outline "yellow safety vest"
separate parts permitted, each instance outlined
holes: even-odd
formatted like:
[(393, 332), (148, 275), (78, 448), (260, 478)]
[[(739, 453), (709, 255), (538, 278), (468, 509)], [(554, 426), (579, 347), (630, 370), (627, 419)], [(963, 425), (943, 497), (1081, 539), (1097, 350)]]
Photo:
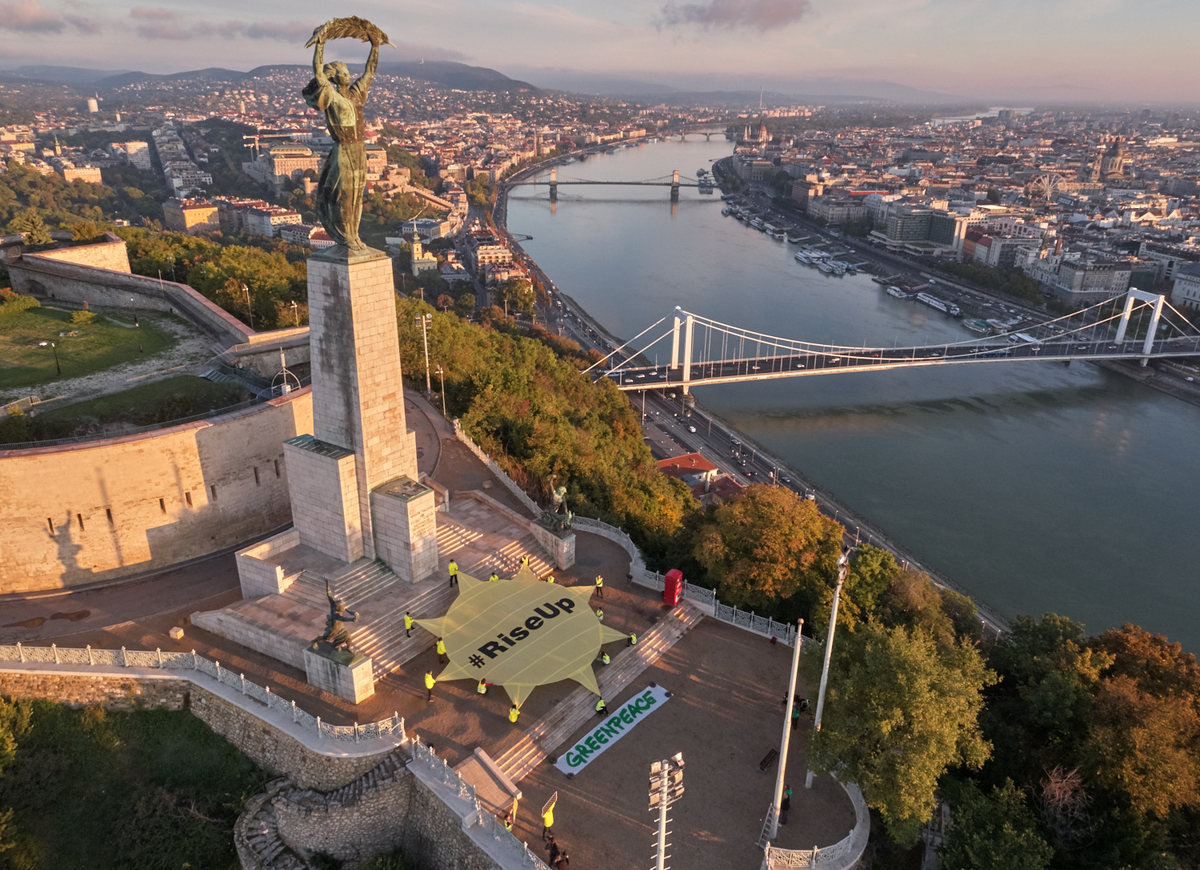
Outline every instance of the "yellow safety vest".
[(553, 809), (553, 806), (543, 814), (543, 819), (544, 827), (551, 828), (554, 822)]
[(412, 629), (414, 622), (413, 618), (410, 615), (406, 614), (404, 617), (404, 626), (406, 630)]
[(431, 689), (436, 685), (436, 680), (432, 674), (433, 673), (427, 673), (425, 676), (425, 685), (427, 689)]
[(517, 707), (511, 707), (508, 716), (509, 721), (515, 724), (518, 720), (519, 715), (520, 711)]
[(486, 694), (487, 688), (487, 684), (481, 680), (477, 685), (477, 693), (483, 695), (481, 694)]
[(603, 576), (597, 575), (595, 579), (595, 587), (598, 589), (603, 587), (604, 583)]
[(436, 650), (439, 655), (446, 655), (446, 647), (443, 641), (439, 640), (436, 645)]

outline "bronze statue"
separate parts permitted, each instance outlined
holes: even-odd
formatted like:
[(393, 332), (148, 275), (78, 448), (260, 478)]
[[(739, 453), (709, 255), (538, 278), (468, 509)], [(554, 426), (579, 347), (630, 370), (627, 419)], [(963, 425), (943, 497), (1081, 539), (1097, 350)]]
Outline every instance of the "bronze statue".
[(553, 526), (565, 531), (573, 526), (573, 515), (568, 506), (566, 496), (568, 487), (564, 484), (556, 487), (551, 486), (552, 502), (551, 518)]
[[(316, 29), (305, 47), (315, 45), (313, 61), (314, 77), (302, 91), (306, 104), (324, 112), (333, 145), (322, 167), (317, 190), (317, 214), (322, 225), (334, 241), (353, 252), (367, 248), (358, 235), (367, 176), (363, 109), (377, 66), (379, 45), (391, 43), (384, 33), (368, 21), (355, 17), (331, 19)], [(362, 77), (352, 83), (347, 65), (341, 61), (325, 64), (323, 59), (324, 45), (327, 40), (351, 36), (372, 44)]]
[(327, 597), (330, 607), (330, 612), (327, 618), (325, 633), (319, 640), (329, 643), (336, 650), (342, 649), (349, 650), (349, 631), (346, 623), (356, 622), (359, 614), (355, 611), (348, 611), (344, 599), (334, 596), (329, 579), (326, 577), (326, 587)]

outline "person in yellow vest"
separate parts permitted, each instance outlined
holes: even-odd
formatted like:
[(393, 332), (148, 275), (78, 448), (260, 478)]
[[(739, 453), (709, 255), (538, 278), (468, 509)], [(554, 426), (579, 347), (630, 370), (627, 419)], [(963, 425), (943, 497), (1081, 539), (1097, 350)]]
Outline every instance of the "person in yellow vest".
[(506, 830), (510, 832), (513, 830), (514, 820), (513, 814), (510, 809), (503, 818), (503, 824)]
[(520, 563), (520, 567), (525, 568), (530, 567), (530, 556), (527, 554), (521, 557)]
[(556, 583), (556, 579), (554, 575), (548, 575), (546, 578), (546, 582), (552, 584)]
[(477, 687), (477, 694), (484, 695), (487, 693), (488, 684), (485, 680), (481, 678), (478, 682)]
[(458, 586), (458, 577), (459, 569), (456, 561), (452, 559), (448, 562), (449, 586)]
[(543, 840), (547, 840), (551, 835), (552, 828), (554, 823), (554, 811), (555, 805), (551, 804), (542, 814), (543, 820), (543, 830), (542, 834)]
[(406, 637), (411, 637), (411, 631), (414, 624), (414, 620), (409, 611), (406, 611), (404, 615), (404, 626), (406, 633)]
[(426, 672), (424, 680), (427, 691), (427, 702), (432, 702), (433, 698), (433, 689), (436, 684), (436, 678), (434, 677), (432, 669), (431, 669)]
[(512, 704), (508, 713), (508, 718), (511, 724), (517, 724), (520, 713), (519, 707), (515, 704)]
[(633, 646), (637, 644), (637, 637), (636, 633), (631, 633), (628, 638), (628, 645)]
[(602, 716), (607, 713), (607, 707), (605, 702), (603, 698), (599, 699), (595, 706), (596, 715)]
[(598, 658), (601, 665), (608, 665), (611, 661), (611, 657), (606, 651), (602, 650)]
[(488, 582), (497, 582), (499, 579), (497, 572), (493, 570), (490, 574), (488, 578)]
[(437, 640), (436, 649), (440, 664), (445, 664), (448, 660), (446, 648), (443, 637), (439, 637)]
[(604, 618), (604, 612), (602, 608), (596, 608), (595, 614), (597, 619), (602, 622)]
[(601, 574), (597, 574), (594, 581), (596, 598), (604, 598), (604, 580)]

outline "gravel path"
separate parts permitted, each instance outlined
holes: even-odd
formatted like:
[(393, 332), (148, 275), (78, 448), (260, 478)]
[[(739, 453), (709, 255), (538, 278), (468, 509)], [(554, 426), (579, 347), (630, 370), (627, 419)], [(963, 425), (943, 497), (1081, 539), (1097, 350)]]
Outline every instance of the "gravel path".
[[(127, 363), (79, 377), (60, 380), (35, 387), (17, 388), (0, 393), (0, 404), (33, 395), (43, 403), (52, 401), (62, 405), (74, 399), (90, 398), (127, 389), (145, 382), (150, 382), (170, 376), (200, 371), (222, 349), (210, 338), (197, 332), (189, 325), (168, 317), (160, 317), (139, 313), (139, 318), (170, 332), (177, 337), (177, 343), (164, 352), (139, 361)], [(132, 323), (127, 324), (109, 316), (111, 322), (135, 329)]]

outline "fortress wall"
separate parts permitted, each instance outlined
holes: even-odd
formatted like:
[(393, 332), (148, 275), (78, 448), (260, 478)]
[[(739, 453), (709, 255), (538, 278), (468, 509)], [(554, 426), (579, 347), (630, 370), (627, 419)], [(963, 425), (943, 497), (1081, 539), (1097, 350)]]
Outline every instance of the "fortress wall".
[(62, 302), (100, 307), (145, 309), (179, 313), (223, 345), (243, 343), (255, 334), (253, 330), (187, 285), (131, 274), (124, 241), (119, 240), (47, 252), (25, 253), (18, 259), (6, 263), (14, 291)]
[(164, 567), (237, 545), (286, 524), (291, 518), (282, 441), (313, 430), (311, 389), (306, 389), (238, 412), (141, 434), (66, 445), (0, 451), (0, 592), (24, 592), (72, 587)]

